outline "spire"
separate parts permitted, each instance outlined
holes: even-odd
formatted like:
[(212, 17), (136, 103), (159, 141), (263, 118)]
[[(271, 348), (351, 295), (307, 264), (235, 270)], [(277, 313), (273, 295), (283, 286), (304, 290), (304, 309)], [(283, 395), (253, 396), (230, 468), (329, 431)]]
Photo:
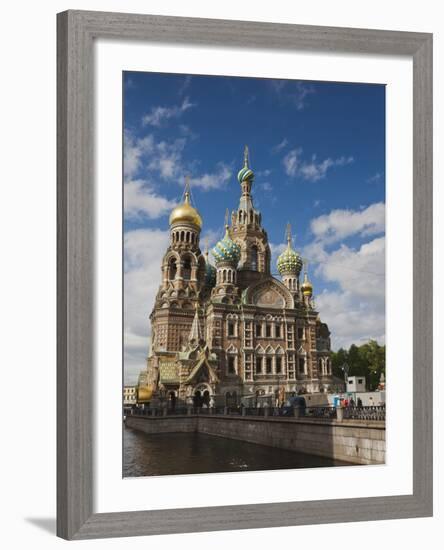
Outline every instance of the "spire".
[(226, 232), (228, 232), (229, 226), (228, 222), (229, 218), (229, 210), (227, 207), (225, 214), (225, 220), (224, 224)]
[(185, 182), (184, 199), (184, 203), (189, 204), (190, 204), (191, 200), (190, 199), (190, 179), (188, 174), (185, 178)]
[(244, 150), (244, 168), (249, 168), (249, 150), (247, 145), (245, 145)]
[(286, 228), (286, 233), (288, 248), (291, 248), (291, 243), (292, 239), (291, 232), (291, 226), (289, 222), (288, 221)]
[(198, 309), (199, 305), (197, 301), (196, 304), (195, 315), (194, 317), (189, 337), (189, 342), (194, 345), (197, 345), (202, 339), (202, 334), (199, 320)]

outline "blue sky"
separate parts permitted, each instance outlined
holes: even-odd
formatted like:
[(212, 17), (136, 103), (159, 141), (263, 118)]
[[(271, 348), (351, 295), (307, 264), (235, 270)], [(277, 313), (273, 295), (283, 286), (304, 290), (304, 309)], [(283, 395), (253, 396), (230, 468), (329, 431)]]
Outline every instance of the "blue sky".
[(242, 165), (244, 144), (249, 144), (250, 165), (256, 175), (253, 187), (254, 205), (260, 210), (273, 252), (273, 262), (284, 245), (285, 224), (291, 222), (295, 248), (308, 260), (318, 310), (330, 326), (334, 348), (375, 338), (384, 341), (385, 125), (385, 86), (377, 85), (127, 72), (123, 76), (124, 98), (124, 175), (125, 341), (126, 363), (130, 372), (143, 367), (149, 329), (148, 318), (160, 277), (160, 261), (168, 241), (168, 214), (182, 196), (185, 175), (190, 175), (194, 202), (204, 219), (202, 235), (213, 245), (221, 236), (225, 209), (236, 209), (241, 191), (235, 175)]

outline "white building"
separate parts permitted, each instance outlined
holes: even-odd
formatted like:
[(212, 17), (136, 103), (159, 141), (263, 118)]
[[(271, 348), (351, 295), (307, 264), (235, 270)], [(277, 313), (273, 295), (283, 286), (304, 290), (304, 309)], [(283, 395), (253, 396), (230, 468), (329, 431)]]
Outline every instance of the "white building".
[(364, 376), (349, 376), (347, 380), (347, 393), (365, 392), (366, 390), (366, 380)]
[(124, 386), (123, 391), (123, 405), (129, 406), (134, 405), (136, 404), (137, 400), (137, 387), (135, 386)]

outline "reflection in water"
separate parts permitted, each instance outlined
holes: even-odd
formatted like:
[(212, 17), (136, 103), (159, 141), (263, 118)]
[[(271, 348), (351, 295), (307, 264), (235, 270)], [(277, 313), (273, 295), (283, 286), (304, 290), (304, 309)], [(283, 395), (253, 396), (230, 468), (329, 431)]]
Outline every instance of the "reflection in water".
[(226, 472), (257, 470), (268, 470), (352, 465), (346, 462), (289, 451), (256, 444), (198, 433), (177, 433), (149, 435), (139, 431), (124, 427), (123, 477), (140, 476)]

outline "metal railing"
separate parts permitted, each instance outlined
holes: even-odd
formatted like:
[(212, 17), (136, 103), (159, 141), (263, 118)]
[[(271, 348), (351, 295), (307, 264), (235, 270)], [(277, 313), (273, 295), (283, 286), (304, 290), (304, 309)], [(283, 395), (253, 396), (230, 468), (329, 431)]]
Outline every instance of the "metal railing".
[(312, 419), (329, 421), (334, 420), (338, 420), (385, 421), (385, 405), (380, 406), (344, 407), (325, 406), (295, 407), (290, 406), (276, 407), (245, 407), (241, 406), (231, 407), (224, 406), (210, 407), (202, 407), (186, 406), (171, 408), (153, 408), (149, 407), (141, 408), (124, 408), (124, 415), (129, 416), (154, 417), (163, 417), (197, 415), (216, 415), (220, 416), (227, 415), (231, 416), (266, 417), (283, 417)]
[(343, 415), (344, 419), (358, 420), (373, 421), (385, 421), (386, 415), (386, 409), (385, 405), (379, 405), (381, 406), (345, 407), (343, 410)]

